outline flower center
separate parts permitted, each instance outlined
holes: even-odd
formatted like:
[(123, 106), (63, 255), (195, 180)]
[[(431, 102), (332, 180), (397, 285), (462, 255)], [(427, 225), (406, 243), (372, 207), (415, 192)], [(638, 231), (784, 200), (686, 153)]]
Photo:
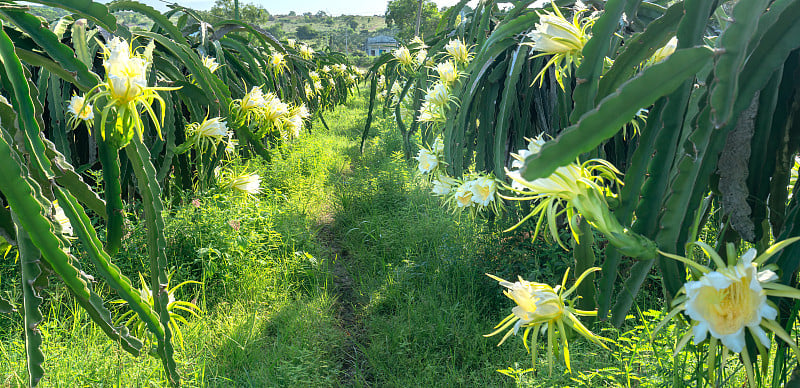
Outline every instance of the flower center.
[(723, 335), (731, 334), (736, 332), (753, 320), (754, 316), (757, 312), (756, 293), (747, 286), (747, 278), (743, 277), (726, 288), (721, 290), (713, 290), (715, 295), (709, 295), (709, 304), (707, 307), (706, 314), (714, 330)]

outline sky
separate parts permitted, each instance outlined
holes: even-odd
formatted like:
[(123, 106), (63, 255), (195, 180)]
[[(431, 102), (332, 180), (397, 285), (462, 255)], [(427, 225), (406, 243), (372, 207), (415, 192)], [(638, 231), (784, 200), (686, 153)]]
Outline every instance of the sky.
[[(383, 15), (387, 7), (388, 0), (299, 0), (295, 1), (277, 0), (240, 0), (240, 4), (251, 3), (263, 6), (272, 14), (287, 14), (291, 11), (301, 14), (307, 12), (316, 13), (321, 10), (333, 16), (344, 15)], [(200, 10), (208, 10), (213, 4), (215, 0), (173, 0), (168, 3), (176, 2), (183, 6)], [(138, 0), (162, 11), (166, 10), (166, 2), (159, 0)], [(455, 5), (459, 0), (434, 0), (440, 7)]]

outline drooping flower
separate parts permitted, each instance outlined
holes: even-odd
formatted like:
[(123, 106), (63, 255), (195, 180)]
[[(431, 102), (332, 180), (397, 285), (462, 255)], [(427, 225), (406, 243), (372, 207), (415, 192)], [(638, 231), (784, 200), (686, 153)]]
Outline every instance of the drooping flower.
[(288, 40), (287, 38), (287, 45), (292, 48), (295, 48), (296, 44), (296, 40), (294, 39), (289, 38)]
[(269, 64), (273, 71), (277, 74), (282, 74), (287, 65), (284, 54), (276, 52), (269, 56)]
[(436, 69), (440, 82), (448, 87), (452, 85), (459, 77), (457, 68), (453, 61), (448, 60), (448, 61), (443, 62), (436, 65)]
[(265, 102), (261, 110), (262, 118), (266, 123), (275, 124), (280, 119), (289, 113), (289, 108), (288, 104), (282, 102), (274, 93), (270, 92), (263, 96)]
[(482, 176), (474, 180), (471, 186), (472, 195), (471, 200), (478, 205), (483, 206), (487, 206), (494, 201), (497, 188), (497, 182), (492, 177)]
[[(789, 344), (797, 357), (800, 353), (795, 342), (776, 320), (778, 311), (767, 298), (771, 296), (800, 299), (800, 290), (775, 282), (779, 277), (770, 267), (759, 269), (769, 258), (790, 244), (799, 241), (799, 236), (772, 245), (756, 258), (757, 251), (751, 248), (728, 265), (710, 245), (700, 241), (689, 244), (699, 247), (716, 265), (716, 270), (697, 263), (688, 258), (659, 251), (660, 254), (691, 266), (701, 275), (695, 280), (686, 282), (673, 303), (676, 307), (656, 328), (655, 333), (668, 321), (682, 311), (692, 320), (692, 330), (686, 333), (679, 342), (674, 354), (678, 354), (691, 338), (696, 346), (711, 336), (708, 360), (713, 364), (719, 342), (726, 348), (742, 356), (750, 385), (755, 387), (754, 376), (745, 340), (745, 330), (751, 333), (759, 350), (770, 347), (771, 343), (766, 331), (772, 331), (776, 336)], [(734, 245), (728, 244), (727, 251), (729, 257), (736, 257)], [(709, 365), (709, 373), (713, 375), (713, 367)]]
[(297, 109), (297, 115), (299, 115), (302, 119), (306, 119), (310, 117), (312, 115), (311, 114), (305, 104), (301, 104)]
[(203, 55), (205, 56), (202, 56), (202, 62), (204, 66), (205, 67), (212, 73), (214, 73), (220, 66), (213, 57), (207, 56)]
[(244, 110), (248, 110), (256, 108), (263, 107), (266, 103), (263, 92), (259, 86), (255, 86), (241, 99), (241, 108)]
[(210, 119), (206, 118), (200, 123), (194, 123), (186, 127), (186, 131), (189, 138), (203, 149), (209, 145), (209, 144), (215, 147), (226, 138), (231, 136), (230, 130), (228, 130), (226, 121), (219, 117), (217, 117)]
[(446, 51), (453, 59), (456, 63), (460, 65), (464, 65), (468, 64), (471, 59), (472, 55), (469, 51), (468, 47), (459, 39), (452, 39), (444, 47)]
[(438, 158), (435, 153), (431, 153), (428, 149), (421, 148), (415, 158), (419, 163), (418, 168), (421, 173), (429, 173), (435, 169), (436, 169), (439, 163)]
[(306, 60), (311, 60), (315, 52), (311, 47), (306, 44), (303, 44), (300, 48), (299, 52), (301, 57), (302, 58)]
[(563, 77), (571, 74), (571, 66), (574, 62), (576, 67), (580, 65), (583, 48), (591, 36), (587, 32), (594, 23), (595, 19), (580, 17), (586, 10), (579, 10), (575, 13), (571, 22), (562, 15), (557, 5), (553, 4), (554, 13), (544, 11), (532, 32), (527, 35), (533, 40), (532, 46), (534, 51), (541, 52), (533, 57), (552, 55), (552, 57), (535, 77), (533, 83), (538, 80), (541, 86), (543, 80), (543, 76), (549, 67), (553, 65), (556, 67), (556, 79), (563, 90)]
[[(549, 176), (529, 181), (522, 177), (521, 172), (525, 165), (525, 157), (539, 152), (543, 142), (541, 138), (530, 140), (527, 148), (511, 155), (515, 160), (511, 166), (517, 170), (506, 170), (507, 175), (512, 181), (511, 190), (524, 196), (520, 197), (501, 197), (511, 200), (533, 200), (538, 202), (529, 215), (510, 229), (514, 229), (529, 218), (539, 216), (535, 231), (535, 237), (539, 233), (543, 218), (547, 214), (552, 215), (558, 213), (558, 208), (563, 206), (570, 229), (573, 231), (573, 238), (579, 239), (575, 232), (577, 219), (575, 215), (580, 215), (591, 225), (604, 234), (614, 246), (627, 256), (641, 258), (654, 258), (656, 246), (653, 242), (621, 225), (609, 208), (606, 197), (615, 195), (612, 190), (614, 186), (621, 184), (619, 177), (621, 173), (610, 163), (601, 159), (594, 159), (581, 163), (575, 162), (559, 167)], [(560, 239), (554, 217), (548, 217), (547, 227), (555, 241), (567, 249)]]
[(437, 82), (426, 92), (425, 101), (438, 107), (447, 107), (450, 100), (450, 95), (449, 91), (445, 85), (439, 82)]
[(446, 121), (446, 114), (444, 106), (437, 106), (433, 104), (428, 101), (423, 101), (420, 108), (419, 114), (417, 118), (418, 122), (436, 122), (440, 123)]
[(453, 186), (457, 183), (454, 179), (449, 177), (445, 175), (439, 174), (437, 178), (432, 181), (433, 185), (432, 192), (436, 195), (441, 196), (445, 196), (451, 193)]
[[(518, 281), (513, 283), (490, 274), (486, 275), (499, 282), (501, 286), (506, 287), (504, 294), (515, 302), (516, 306), (512, 309), (512, 313), (495, 326), (496, 331), (483, 336), (488, 337), (493, 336), (511, 327), (499, 342), (498, 347), (512, 334), (517, 334), (520, 328), (525, 328), (523, 336), (523, 343), (532, 355), (532, 360), (535, 368), (538, 349), (537, 343), (540, 330), (547, 330), (549, 371), (552, 375), (554, 348), (554, 340), (559, 336), (562, 343), (564, 358), (567, 368), (571, 372), (567, 335), (564, 328), (568, 327), (592, 342), (608, 350), (607, 346), (602, 342), (608, 339), (596, 335), (587, 329), (576, 316), (596, 316), (596, 311), (584, 311), (573, 307), (576, 297), (570, 298), (572, 294), (587, 276), (600, 270), (597, 266), (588, 269), (581, 274), (569, 290), (564, 291), (569, 270), (564, 275), (561, 285), (554, 288), (546, 284), (526, 281), (520, 277)], [(529, 348), (526, 340), (532, 332), (531, 345)]]
[(419, 49), (423, 49), (428, 47), (422, 39), (422, 38), (418, 36), (414, 36), (414, 38), (408, 43), (412, 46)]
[(472, 192), (472, 186), (475, 181), (466, 181), (457, 187), (454, 194), (454, 199), (457, 207), (461, 208), (474, 206), (475, 203), (472, 200), (473, 193)]
[(428, 55), (428, 54), (427, 50), (423, 49), (419, 49), (421, 50), (418, 50), (415, 56), (415, 59), (417, 64), (423, 64)]
[(292, 138), (297, 138), (300, 136), (303, 126), (303, 120), (300, 116), (296, 115), (290, 115), (285, 121), (285, 126), (288, 133), (291, 134)]
[(261, 192), (261, 188), (260, 187), (261, 179), (259, 175), (254, 173), (243, 173), (232, 177), (229, 186), (233, 189), (246, 194), (251, 195), (255, 195)]
[(414, 64), (414, 59), (411, 55), (407, 47), (401, 46), (392, 52), (395, 59), (404, 66), (409, 67)]
[(67, 111), (73, 115), (73, 126), (77, 125), (77, 121), (80, 120), (85, 121), (87, 125), (91, 126), (94, 118), (94, 110), (92, 105), (87, 103), (86, 102), (85, 96), (73, 95), (70, 100)]
[(312, 85), (306, 83), (304, 86), (304, 90), (306, 95), (309, 99), (314, 97), (316, 93)]
[(441, 137), (437, 137), (434, 141), (431, 147), (431, 148), (436, 154), (441, 155), (444, 151), (444, 145), (443, 141)]
[(233, 136), (233, 132), (229, 130), (227, 141), (225, 144), (225, 152), (230, 155), (235, 153), (236, 149), (237, 146), (238, 148), (238, 139), (234, 138)]
[[(142, 110), (147, 112), (151, 118), (160, 139), (161, 127), (166, 108), (163, 100), (156, 91), (161, 90), (175, 90), (179, 88), (165, 87), (148, 87), (147, 82), (147, 73), (150, 63), (148, 58), (132, 49), (128, 42), (118, 37), (113, 37), (104, 44), (100, 43), (103, 50), (105, 75), (105, 80), (93, 88), (88, 92), (84, 101), (84, 105), (97, 104), (97, 100), (102, 102), (103, 107), (98, 109), (101, 114), (100, 134), (103, 139), (109, 137), (113, 146), (120, 148), (128, 144), (135, 133), (142, 139), (143, 133)], [(106, 120), (113, 111), (116, 123), (110, 131), (106, 130)], [(153, 107), (154, 100), (160, 103), (162, 120), (158, 119)]]

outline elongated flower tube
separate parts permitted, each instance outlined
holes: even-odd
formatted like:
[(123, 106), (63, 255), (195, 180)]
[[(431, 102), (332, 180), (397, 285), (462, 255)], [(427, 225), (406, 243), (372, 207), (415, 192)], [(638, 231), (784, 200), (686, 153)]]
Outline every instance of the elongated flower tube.
[[(583, 280), (590, 274), (600, 270), (599, 266), (588, 269), (581, 274), (571, 288), (565, 291), (569, 270), (564, 275), (561, 285), (554, 288), (546, 284), (526, 281), (520, 277), (517, 282), (510, 282), (490, 274), (485, 274), (498, 282), (501, 286), (506, 287), (504, 294), (516, 303), (511, 313), (496, 326), (495, 331), (483, 337), (490, 337), (509, 329), (498, 344), (499, 347), (509, 337), (513, 334), (517, 334), (520, 328), (524, 328), (523, 343), (532, 356), (533, 367), (535, 368), (538, 350), (537, 344), (539, 332), (546, 328), (547, 334), (547, 346), (549, 373), (552, 374), (554, 355), (558, 353), (555, 348), (556, 337), (560, 337), (565, 364), (571, 373), (571, 367), (567, 335), (564, 328), (569, 327), (582, 336), (599, 346), (609, 350), (604, 341), (610, 341), (593, 333), (582, 324), (576, 316), (596, 316), (596, 312), (580, 310), (573, 307), (576, 297), (570, 298)], [(532, 331), (533, 335), (530, 340), (531, 346), (528, 346), (528, 337)]]
[(414, 38), (408, 43), (412, 46), (418, 49), (423, 49), (428, 48), (428, 47), (422, 39), (422, 38), (418, 36), (414, 36)]
[(656, 246), (652, 241), (622, 226), (609, 209), (606, 197), (615, 197), (612, 187), (622, 184), (618, 177), (621, 173), (610, 163), (601, 159), (594, 159), (581, 163), (575, 162), (559, 167), (550, 176), (529, 181), (522, 178), (519, 168), (523, 167), (525, 159), (528, 155), (538, 153), (544, 141), (540, 138), (530, 140), (528, 147), (511, 156), (515, 159), (511, 166), (517, 170), (506, 170), (508, 177), (512, 180), (511, 191), (521, 195), (517, 197), (502, 196), (510, 200), (533, 200), (538, 202), (531, 213), (509, 229), (513, 229), (532, 217), (538, 216), (534, 237), (538, 235), (546, 215), (549, 230), (554, 240), (566, 250), (566, 246), (561, 242), (555, 220), (557, 216), (565, 212), (573, 237), (578, 240), (575, 223), (577, 214), (582, 215), (591, 225), (604, 234), (609, 241), (626, 256), (643, 259), (653, 259), (656, 254)]
[[(101, 106), (101, 119), (100, 134), (103, 139), (109, 138), (116, 147), (121, 148), (128, 144), (135, 133), (142, 139), (143, 127), (140, 109), (146, 111), (152, 120), (159, 137), (161, 139), (161, 125), (166, 109), (163, 99), (158, 95), (157, 90), (175, 90), (179, 88), (165, 87), (148, 87), (147, 82), (147, 73), (150, 63), (146, 57), (132, 49), (128, 42), (118, 37), (114, 37), (102, 45), (104, 58), (103, 66), (106, 72), (105, 81), (92, 88), (87, 94), (84, 104), (88, 106), (92, 104)], [(106, 131), (106, 120), (112, 115), (116, 116), (112, 131)], [(154, 101), (158, 101), (161, 108), (161, 121), (157, 116), (151, 105)]]
[(799, 241), (800, 236), (776, 243), (757, 256), (756, 250), (751, 248), (739, 257), (733, 245), (727, 244), (728, 264), (709, 244), (699, 241), (687, 245), (687, 250), (693, 246), (699, 247), (717, 265), (715, 271), (688, 258), (659, 251), (661, 255), (681, 262), (693, 268), (699, 276), (694, 280), (686, 282), (673, 302), (674, 308), (654, 331), (654, 335), (670, 320), (682, 312), (691, 319), (692, 329), (683, 336), (676, 347), (675, 354), (679, 353), (691, 338), (696, 346), (711, 336), (708, 357), (709, 381), (713, 381), (715, 359), (719, 345), (735, 353), (741, 353), (750, 386), (756, 387), (754, 373), (745, 341), (745, 330), (752, 334), (760, 353), (764, 354), (771, 344), (767, 331), (771, 332), (789, 345), (797, 358), (800, 353), (795, 342), (776, 320), (779, 311), (767, 297), (783, 297), (800, 299), (800, 290), (775, 282), (778, 278), (774, 271), (775, 265), (759, 269), (769, 258), (790, 244)]
[(541, 87), (544, 74), (550, 66), (555, 66), (556, 79), (563, 90), (563, 77), (571, 74), (571, 65), (579, 66), (582, 58), (582, 49), (591, 37), (587, 32), (594, 23), (595, 18), (581, 18), (582, 13), (586, 10), (576, 11), (571, 22), (563, 16), (557, 5), (553, 4), (554, 13), (544, 11), (532, 32), (527, 35), (534, 41), (530, 44), (534, 50), (539, 52), (534, 58), (548, 55), (552, 55), (551, 59), (545, 64), (534, 79), (533, 84), (538, 80)]

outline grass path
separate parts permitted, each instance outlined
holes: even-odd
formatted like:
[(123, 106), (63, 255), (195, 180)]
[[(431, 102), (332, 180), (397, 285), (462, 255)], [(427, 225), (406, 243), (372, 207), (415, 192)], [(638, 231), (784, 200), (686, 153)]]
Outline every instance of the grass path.
[[(185, 387), (293, 387), (297, 386), (346, 387), (476, 387), (515, 386), (515, 381), (495, 371), (510, 366), (529, 368), (531, 358), (516, 339), (497, 348), (498, 339), (481, 337), (506, 315), (510, 303), (485, 273), (493, 273), (509, 278), (519, 274), (559, 274), (567, 264), (558, 248), (538, 247), (540, 254), (531, 256), (532, 247), (519, 243), (521, 234), (500, 235), (484, 222), (446, 210), (401, 154), (401, 138), (389, 121), (378, 117), (362, 155), (358, 148), (366, 108), (364, 96), (357, 96), (348, 105), (326, 115), (330, 131), (317, 124), (313, 131), (276, 154), (270, 165), (251, 161), (250, 168), (261, 173), (264, 192), (256, 198), (236, 197), (220, 190), (176, 199), (166, 220), (170, 262), (175, 270), (174, 281), (204, 280), (204, 287), (186, 287), (177, 298), (197, 301), (206, 313), (183, 327), (184, 343), (177, 359)], [(46, 375), (40, 387), (163, 387), (166, 381), (157, 358), (133, 357), (122, 351), (89, 322), (58, 284), (51, 284), (46, 292), (56, 297), (45, 308), (46, 318), (41, 327), (45, 339)], [(23, 386), (25, 366), (19, 321), (0, 316), (0, 386)], [(143, 228), (134, 222), (124, 255), (114, 259), (131, 278), (144, 271)], [(597, 356), (595, 350), (576, 348), (574, 363)], [(556, 383), (538, 382), (532, 386), (564, 386), (567, 376)]]

